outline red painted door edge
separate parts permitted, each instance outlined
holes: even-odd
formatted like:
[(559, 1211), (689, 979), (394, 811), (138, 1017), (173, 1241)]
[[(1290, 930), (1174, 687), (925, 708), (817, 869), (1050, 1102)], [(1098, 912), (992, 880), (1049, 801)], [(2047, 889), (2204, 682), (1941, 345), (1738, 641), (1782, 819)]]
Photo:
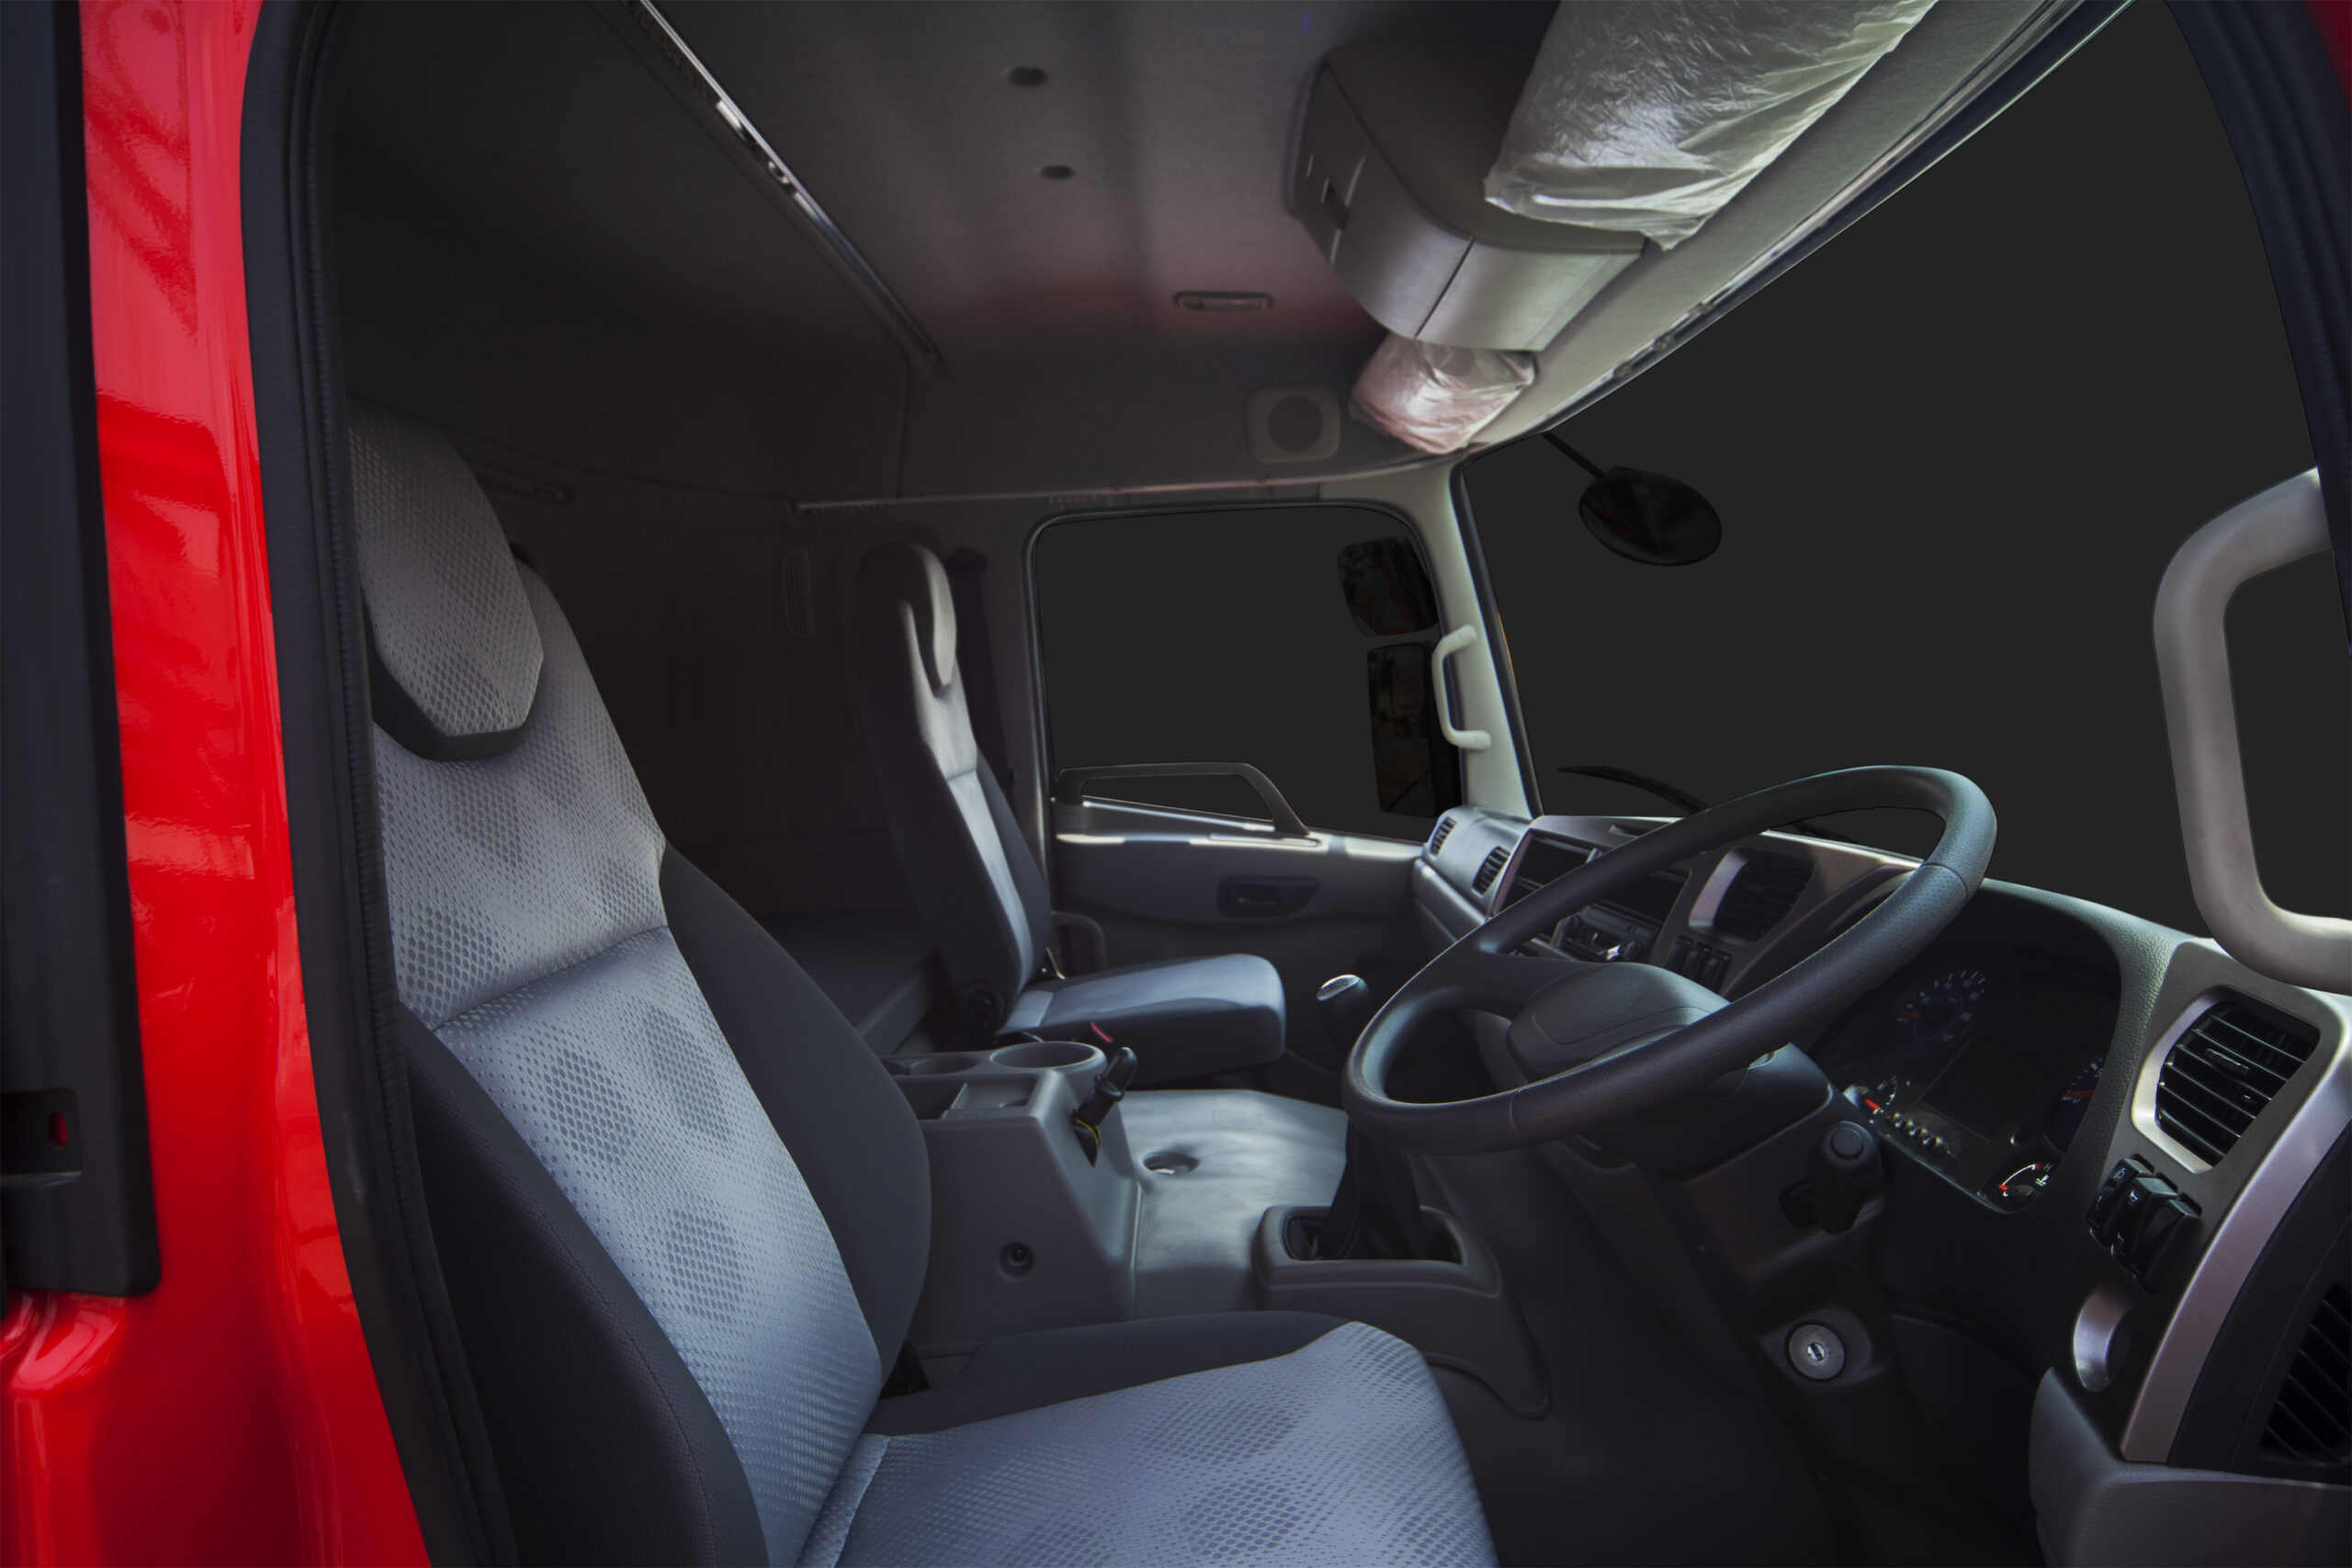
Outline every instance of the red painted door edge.
[(12, 1562), (424, 1562), (426, 1555), (356, 1313), (328, 1184), (300, 978), (242, 254), (238, 130), (257, 0), (95, 0), (81, 12), (94, 351), (140, 1019), (162, 1265), (160, 1287), (136, 1299), (15, 1292), (0, 1322), (0, 1556)]
[(2352, 102), (2352, 0), (2306, 0), (2306, 8), (2348, 102)]

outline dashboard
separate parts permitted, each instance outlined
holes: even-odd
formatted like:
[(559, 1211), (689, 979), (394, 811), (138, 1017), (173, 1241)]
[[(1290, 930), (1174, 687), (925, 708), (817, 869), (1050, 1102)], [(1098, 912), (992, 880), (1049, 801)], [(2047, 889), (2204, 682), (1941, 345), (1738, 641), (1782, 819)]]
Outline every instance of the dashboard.
[[(1902, 1375), (1942, 1362), (1906, 1391), (1937, 1430), (1993, 1421), (2020, 1467), (2031, 1410), (2037, 1476), (2059, 1429), (2087, 1432), (2108, 1464), (2178, 1465), (2302, 1483), (2352, 1482), (2352, 1446), (2278, 1436), (2317, 1337), (2352, 1314), (2352, 998), (2283, 985), (2238, 963), (2213, 942), (2063, 895), (1989, 881), (1928, 949), (1812, 1036), (1791, 1043), (1825, 1074), (1834, 1109), (1877, 1130), (1886, 1180), (1865, 1269), (1820, 1271), (1804, 1158), (1762, 1146), (1686, 1176), (1648, 1169), (1628, 1184), (1625, 1159), (1581, 1139), (1538, 1150), (1666, 1303), (1738, 1300), (1755, 1346), (1776, 1347), (1801, 1324), (1903, 1340)], [(1867, 914), (1917, 863), (1856, 845), (1772, 832), (1704, 853), (1557, 922), (1527, 950), (1565, 960), (1663, 964), (1733, 1000), (1771, 981)], [(1541, 886), (1664, 824), (1657, 818), (1514, 816), (1465, 806), (1444, 815), (1411, 872), (1416, 913), (1433, 953)], [(1460, 1020), (1498, 1089), (1524, 1084), (1500, 1018), (1465, 1011)], [(1750, 1269), (1700, 1298), (1678, 1255), (1705, 1270)], [(1701, 1226), (1663, 1256), (1655, 1243), (1669, 1188), (1673, 1227)], [(1686, 1304), (1668, 1307), (1699, 1344), (1710, 1320)], [(2022, 1498), (2022, 1475), (2006, 1471), (1983, 1495)]]
[(1847, 1101), (1879, 1131), (1883, 1143), (1989, 1204), (2021, 1209), (2040, 1196), (2076, 1136), (2098, 1087), (2117, 1011), (2115, 977), (2091, 967), (2026, 946), (1939, 943), (1826, 1031), (1812, 1051)]

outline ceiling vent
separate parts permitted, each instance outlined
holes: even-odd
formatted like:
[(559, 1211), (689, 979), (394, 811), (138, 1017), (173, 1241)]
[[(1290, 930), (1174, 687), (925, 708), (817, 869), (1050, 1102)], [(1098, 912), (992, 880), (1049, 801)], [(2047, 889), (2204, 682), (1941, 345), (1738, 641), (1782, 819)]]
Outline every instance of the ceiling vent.
[(1453, 829), (1455, 819), (1449, 814), (1439, 820), (1426, 846), (1426, 852), (1432, 860), (1437, 856)]
[(1758, 854), (1747, 859), (1722, 897), (1712, 923), (1716, 932), (1751, 942), (1767, 934), (1789, 916), (1812, 880), (1815, 866), (1808, 858)]
[(1508, 847), (1499, 845), (1490, 850), (1485, 858), (1474, 880), (1474, 892), (1480, 894), (1487, 893), (1509, 862), (1510, 851)]
[(2352, 1290), (2338, 1282), (2322, 1299), (2287, 1374), (2263, 1433), (2262, 1449), (2290, 1460), (2339, 1464), (2352, 1461)]
[(2210, 1165), (2218, 1164), (2317, 1046), (2317, 1031), (2284, 1024), (2240, 1001), (2229, 1000), (2208, 1009), (2166, 1055), (2155, 1095), (2155, 1116), (2162, 1130)]

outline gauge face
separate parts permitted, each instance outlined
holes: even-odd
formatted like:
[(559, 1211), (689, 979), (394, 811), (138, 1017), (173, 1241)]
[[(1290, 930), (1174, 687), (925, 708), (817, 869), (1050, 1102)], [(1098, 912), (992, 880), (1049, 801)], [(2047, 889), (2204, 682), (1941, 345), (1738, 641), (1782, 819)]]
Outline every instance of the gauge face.
[(1952, 971), (1907, 992), (1897, 1005), (1893, 1020), (1896, 1040), (1901, 1043), (1921, 1049), (1948, 1045), (1959, 1040), (1973, 1023), (1989, 984), (1984, 972), (1973, 968)]
[(2045, 1125), (2051, 1141), (2063, 1152), (2069, 1146), (2098, 1087), (2103, 1064), (2096, 1061), (2085, 1067), (2061, 1094), (2049, 1111)]

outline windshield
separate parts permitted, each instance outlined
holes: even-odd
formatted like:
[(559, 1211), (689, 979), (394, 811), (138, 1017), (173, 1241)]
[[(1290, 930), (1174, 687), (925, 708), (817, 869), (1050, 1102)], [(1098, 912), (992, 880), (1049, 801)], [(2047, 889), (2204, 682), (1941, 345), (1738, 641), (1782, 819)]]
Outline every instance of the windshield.
[[(2081, 897), (2201, 932), (2186, 876), (2149, 629), (2157, 582), (2173, 552), (2203, 521), (2312, 463), (2303, 416), (2259, 240), (2229, 147), (2175, 25), (2162, 7), (2135, 6), (1984, 131), (1836, 241), (1668, 360), (1561, 427), (1567, 443), (1598, 464), (1663, 471), (1697, 488), (1723, 517), (1722, 547), (1698, 565), (1655, 567), (1611, 554), (1577, 516), (1588, 474), (1544, 439), (1521, 441), (1467, 466), (1468, 499), (1507, 634), (1544, 810), (1671, 814), (1677, 808), (1623, 782), (1556, 771), (1583, 764), (1631, 770), (1713, 802), (1832, 767), (1897, 761), (1955, 768), (1985, 787), (2001, 817), (1992, 875)], [(2322, 558), (2249, 585), (2233, 607), (2230, 629), (2262, 874), (2278, 902), (2313, 913), (2352, 914), (2352, 686), (2330, 571)], [(1934, 841), (1934, 820), (1875, 813), (1824, 825), (1914, 853)]]

